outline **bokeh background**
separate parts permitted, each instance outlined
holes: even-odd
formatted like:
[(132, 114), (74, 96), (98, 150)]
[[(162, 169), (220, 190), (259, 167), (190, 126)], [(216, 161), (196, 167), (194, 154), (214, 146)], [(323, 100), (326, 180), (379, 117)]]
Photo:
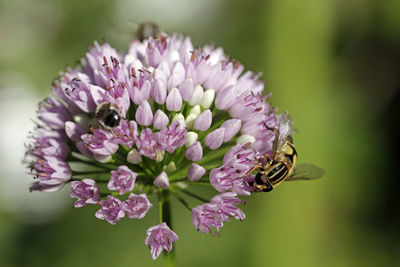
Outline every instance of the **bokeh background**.
[(301, 162), (313, 162), (326, 170), (326, 176), (319, 181), (286, 183), (270, 193), (253, 195), (243, 208), (247, 216), (244, 222), (233, 221), (224, 226), (221, 237), (213, 237), (197, 232), (191, 224), (191, 214), (178, 203), (173, 203), (173, 222), (180, 239), (175, 245), (178, 266), (400, 266), (399, 158), (400, 86), (400, 0), (265, 0), (215, 0), (192, 1), (176, 0), (116, 1), (42, 0), (0, 0), (0, 262), (0, 266), (163, 266), (163, 260), (153, 261), (144, 242), (145, 230), (157, 221), (155, 211), (141, 221), (123, 220), (114, 227), (94, 217), (95, 209), (88, 207), (74, 211), (67, 187), (61, 192), (50, 194), (28, 192), (28, 186), (32, 179), (21, 164), (26, 136), (34, 124), (29, 119), (35, 116), (36, 103), (47, 95), (53, 78), (69, 64), (74, 66), (93, 41), (105, 38), (123, 52), (133, 37), (138, 23), (148, 20), (155, 21), (168, 32), (176, 30), (192, 36), (192, 41), (199, 46), (211, 42), (223, 47), (228, 54), (242, 62), (249, 69), (263, 72), (267, 90), (273, 93), (271, 101), (280, 111), (289, 110), (298, 130), (294, 137)]

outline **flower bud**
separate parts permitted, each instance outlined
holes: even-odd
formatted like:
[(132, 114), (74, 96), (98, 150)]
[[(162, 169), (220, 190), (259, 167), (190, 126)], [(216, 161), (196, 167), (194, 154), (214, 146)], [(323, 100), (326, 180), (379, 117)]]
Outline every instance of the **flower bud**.
[(137, 123), (144, 126), (149, 126), (152, 124), (153, 120), (153, 115), (152, 110), (150, 104), (146, 101), (145, 101), (141, 103), (137, 109), (135, 116)]
[[(160, 66), (164, 63), (160, 64), (158, 68), (154, 69), (153, 74), (153, 78), (156, 80), (160, 80), (165, 86), (166, 88), (167, 79), (167, 75), (164, 71), (164, 69)], [(169, 74), (168, 75), (169, 77)]]
[(183, 100), (188, 101), (192, 98), (194, 92), (194, 88), (193, 81), (190, 77), (189, 79), (187, 79), (179, 86), (179, 90), (182, 98)]
[(169, 173), (172, 173), (176, 171), (176, 167), (175, 162), (173, 162), (173, 161), (168, 164), (169, 165), (164, 166), (164, 170)]
[(130, 163), (134, 164), (138, 164), (142, 162), (142, 158), (140, 154), (137, 150), (137, 149), (133, 148), (135, 149), (133, 149), (128, 153), (127, 157), (127, 161)]
[(225, 128), (219, 128), (214, 130), (206, 136), (205, 141), (205, 143), (210, 149), (214, 150), (218, 148), (222, 145), (223, 140), (225, 131)]
[(203, 150), (201, 145), (199, 141), (198, 141), (192, 145), (186, 150), (185, 155), (186, 158), (192, 161), (197, 161), (201, 159), (203, 155)]
[(236, 97), (235, 87), (233, 86), (231, 86), (219, 92), (218, 93), (215, 100), (215, 106), (219, 109), (227, 109), (232, 106), (235, 101)]
[(194, 91), (192, 97), (189, 102), (189, 105), (194, 106), (192, 105), (200, 104), (200, 103), (202, 99), (204, 94), (204, 90), (202, 86), (200, 85), (196, 85), (194, 89)]
[(131, 89), (133, 90), (130, 90), (130, 96), (132, 101), (137, 105), (141, 104), (144, 101), (148, 100), (150, 96), (150, 91), (151, 85), (149, 81), (146, 81), (141, 87), (141, 88), (136, 87), (136, 86)]
[(182, 99), (179, 90), (176, 88), (172, 88), (167, 97), (166, 102), (166, 106), (167, 110), (172, 111), (178, 111), (181, 109), (182, 105)]
[(187, 128), (190, 129), (193, 127), (194, 122), (197, 117), (197, 115), (193, 114), (189, 114), (186, 119), (185, 122)]
[(188, 179), (191, 181), (196, 181), (200, 179), (206, 172), (206, 169), (203, 167), (195, 163), (192, 163), (188, 171)]
[(166, 82), (166, 77), (168, 77), (172, 74), (171, 73), (170, 69), (166, 61), (162, 61), (158, 67), (156, 68), (159, 70), (161, 70), (164, 75), (164, 79)]
[(158, 79), (157, 79), (151, 93), (152, 97), (156, 103), (160, 104), (164, 104), (166, 100), (167, 94), (167, 90), (166, 85), (162, 80)]
[(160, 151), (159, 149), (156, 149), (155, 156), (155, 160), (156, 162), (160, 162), (164, 159), (165, 153), (165, 151), (164, 150)]
[(163, 171), (157, 176), (153, 183), (155, 185), (158, 187), (163, 188), (168, 188), (169, 186), (169, 180), (168, 176), (165, 171)]
[(177, 122), (175, 121), (179, 121), (180, 125), (180, 126), (185, 127), (185, 119), (182, 113), (177, 113), (172, 119), (172, 123)]
[(200, 105), (197, 105), (193, 106), (189, 113), (189, 114), (193, 114), (197, 116), (199, 116), (201, 113), (201, 109)]
[(172, 74), (168, 80), (168, 88), (173, 88), (178, 86), (184, 81), (185, 77), (185, 69), (181, 62), (177, 62), (179, 63), (176, 63), (172, 71)]
[(198, 135), (196, 132), (187, 132), (185, 135), (185, 147), (187, 147), (187, 148), (194, 144), (197, 141)]
[(210, 108), (214, 100), (215, 96), (215, 90), (213, 89), (210, 89), (206, 90), (200, 104), (203, 108), (208, 109)]
[(168, 117), (161, 109), (157, 110), (154, 116), (153, 120), (153, 124), (154, 128), (159, 130), (167, 126), (169, 122), (169, 118)]
[(197, 117), (197, 118), (194, 123), (194, 128), (200, 131), (206, 131), (211, 126), (212, 120), (212, 114), (210, 110), (208, 109), (204, 111)]
[(226, 142), (232, 139), (239, 131), (241, 127), (241, 120), (237, 119), (232, 119), (225, 121), (221, 126), (221, 128), (225, 128), (224, 139), (223, 137), (223, 142)]

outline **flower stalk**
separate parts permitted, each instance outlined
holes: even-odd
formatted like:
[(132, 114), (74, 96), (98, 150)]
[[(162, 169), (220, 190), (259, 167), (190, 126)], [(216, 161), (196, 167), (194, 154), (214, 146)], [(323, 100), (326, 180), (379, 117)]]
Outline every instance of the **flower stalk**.
[[(168, 225), (170, 229), (173, 229), (172, 224), (171, 212), (170, 201), (170, 194), (169, 190), (160, 189), (158, 193), (159, 201), (159, 220), (160, 224), (164, 222)], [(165, 265), (167, 267), (174, 267), (176, 266), (175, 261), (175, 252), (173, 247), (170, 251), (164, 251)]]

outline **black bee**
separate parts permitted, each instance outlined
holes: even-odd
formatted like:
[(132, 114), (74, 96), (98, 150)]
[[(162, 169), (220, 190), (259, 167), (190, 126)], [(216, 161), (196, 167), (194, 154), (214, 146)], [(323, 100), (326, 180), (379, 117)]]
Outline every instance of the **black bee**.
[(102, 102), (104, 103), (99, 104), (96, 109), (95, 111), (95, 115), (99, 124), (99, 125), (108, 130), (112, 130), (111, 129), (119, 126), (121, 121), (121, 116), (117, 108), (113, 105), (107, 102)]

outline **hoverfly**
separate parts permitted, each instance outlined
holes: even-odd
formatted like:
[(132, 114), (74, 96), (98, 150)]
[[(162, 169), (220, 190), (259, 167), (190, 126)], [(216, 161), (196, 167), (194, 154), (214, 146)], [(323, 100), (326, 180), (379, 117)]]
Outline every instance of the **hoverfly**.
[(297, 154), (291, 135), (291, 121), (287, 111), (281, 115), (279, 124), (277, 129), (275, 129), (275, 137), (272, 150), (272, 155), (267, 154), (256, 163), (259, 164), (255, 166), (247, 173), (250, 174), (255, 170), (259, 170), (255, 177), (255, 181), (251, 183), (256, 192), (268, 192), (270, 191), (284, 181), (303, 180), (308, 180), (321, 178), (325, 172), (320, 168), (312, 164), (300, 164), (296, 165), (297, 159)]

